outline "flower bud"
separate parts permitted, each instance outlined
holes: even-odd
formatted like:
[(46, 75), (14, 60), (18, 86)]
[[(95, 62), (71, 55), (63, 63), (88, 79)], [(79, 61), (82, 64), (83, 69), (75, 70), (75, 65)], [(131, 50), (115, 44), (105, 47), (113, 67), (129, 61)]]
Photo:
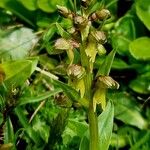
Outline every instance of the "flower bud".
[(61, 14), (66, 18), (68, 18), (72, 19), (73, 18), (73, 14), (70, 10), (63, 6), (57, 5), (58, 10), (60, 13)]
[(93, 21), (98, 20), (103, 20), (108, 18), (108, 16), (109, 18), (111, 14), (110, 14), (109, 10), (105, 9), (102, 9), (102, 10), (94, 12), (89, 18), (89, 19)]
[(96, 14), (98, 18), (98, 19), (103, 20), (108, 18), (109, 16), (110, 18), (110, 14), (111, 15), (109, 10), (105, 9), (100, 10), (102, 11), (97, 11)]
[(106, 54), (106, 50), (104, 46), (102, 44), (98, 44), (97, 47), (98, 55), (100, 56)]
[(69, 76), (73, 76), (71, 77), (79, 79), (84, 75), (85, 72), (85, 69), (81, 66), (74, 64), (73, 64), (68, 67), (68, 71), (67, 71)]
[(55, 45), (54, 44), (55, 49), (65, 50), (70, 49), (71, 46), (69, 41), (63, 38), (60, 38), (56, 40)]
[(98, 80), (100, 83), (104, 83), (103, 84), (106, 88), (110, 88), (117, 89), (119, 88), (119, 84), (112, 78), (109, 76), (100, 76), (98, 79)]
[(102, 31), (94, 31), (91, 33), (93, 36), (99, 43), (104, 44), (106, 42), (107, 42), (106, 36), (104, 32)]
[(78, 15), (79, 16), (75, 16), (74, 19), (74, 24), (78, 26), (76, 27), (84, 27), (88, 24), (88, 20), (87, 19), (83, 17)]

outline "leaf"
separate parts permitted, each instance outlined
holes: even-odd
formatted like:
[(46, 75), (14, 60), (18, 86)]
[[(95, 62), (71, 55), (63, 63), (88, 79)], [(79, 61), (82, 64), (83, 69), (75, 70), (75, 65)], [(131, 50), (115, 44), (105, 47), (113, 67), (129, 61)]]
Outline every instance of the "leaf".
[(90, 143), (89, 138), (89, 130), (87, 128), (87, 133), (86, 131), (82, 139), (81, 140), (79, 150), (89, 150), (89, 141)]
[(4, 79), (4, 83), (7, 88), (10, 89), (13, 87), (15, 87), (23, 84), (28, 77), (32, 74), (36, 67), (37, 63), (37, 59), (33, 59), (35, 60), (20, 60), (16, 61), (6, 62), (2, 64), (0, 64), (0, 67), (3, 68), (4, 71), (6, 75), (6, 78)]
[(4, 132), (4, 143), (13, 143), (14, 141), (14, 131), (12, 123), (10, 118), (8, 118), (7, 122), (6, 120), (6, 125), (4, 129), (5, 129)]
[(46, 12), (50, 12), (51, 13), (55, 11), (56, 11), (57, 7), (55, 6), (59, 4), (59, 5), (63, 5), (67, 2), (63, 0), (56, 0), (58, 1), (54, 0), (55, 1), (49, 0), (37, 0), (37, 4), (40, 9)]
[(38, 132), (35, 132), (32, 128), (32, 127), (29, 123), (27, 118), (26, 117), (24, 113), (24, 109), (21, 108), (23, 107), (16, 107), (15, 109), (15, 113), (17, 116), (19, 120), (19, 121), (23, 127), (25, 132), (26, 132), (29, 137), (36, 143), (40, 145), (40, 142), (41, 140)]
[(46, 92), (42, 94), (41, 94), (36, 97), (24, 97), (20, 98), (19, 103), (19, 105), (26, 105), (24, 104), (39, 102), (44, 100), (60, 92), (62, 92), (62, 90), (60, 89), (56, 89), (53, 91)]
[(150, 8), (150, 1), (148, 0), (137, 0), (136, 3), (136, 12), (138, 16), (148, 29), (150, 30), (150, 10), (149, 12)]
[(0, 38), (0, 54), (1, 60), (13, 60), (20, 59), (24, 58), (29, 55), (29, 51), (30, 51), (37, 41), (37, 37), (34, 35), (32, 30), (27, 28), (22, 27), (24, 28), (17, 29), (7, 32), (1, 37)]
[(150, 80), (149, 76), (150, 78), (150, 74), (149, 72), (147, 77), (143, 74), (134, 79), (130, 82), (129, 87), (134, 91), (141, 94), (150, 94)]
[(37, 4), (40, 9), (46, 12), (51, 12), (55, 11), (55, 10), (54, 6), (50, 5), (50, 1), (48, 0), (37, 0)]
[(74, 132), (76, 136), (83, 137), (83, 134), (87, 131), (88, 127), (88, 125), (84, 122), (80, 122), (74, 119), (70, 119), (69, 118), (67, 127)]
[(19, 2), (23, 4), (23, 6), (32, 11), (36, 10), (37, 8), (37, 3), (36, 5), (37, 0), (24, 0), (26, 1), (22, 0), (18, 0)]
[(102, 64), (102, 65), (99, 66), (99, 69), (97, 73), (97, 76), (102, 75), (109, 75), (112, 64), (115, 56), (116, 50), (115, 49), (111, 51), (106, 58)]
[(35, 26), (34, 23), (35, 19), (34, 21), (35, 17), (35, 13), (28, 10), (24, 7), (23, 8), (22, 4), (15, 0), (11, 1), (13, 0), (5, 0), (7, 1), (3, 0), (5, 1), (4, 4), (4, 8), (5, 8), (12, 12), (26, 22), (33, 27)]
[(132, 97), (126, 93), (114, 93), (116, 94), (111, 94), (110, 93), (109, 98), (113, 100), (115, 111), (115, 118), (116, 118), (127, 124), (132, 125), (139, 128), (140, 129), (146, 129), (147, 127), (147, 122), (140, 113), (141, 113), (133, 98), (134, 97)]
[(43, 38), (44, 44), (43, 45), (47, 43), (47, 41), (48, 43), (51, 38), (52, 38), (56, 31), (56, 28), (54, 24), (51, 24), (47, 31), (45, 32), (44, 33)]
[(133, 16), (129, 15), (127, 15), (123, 17), (118, 20), (115, 25), (115, 28), (111, 36), (112, 44), (113, 48), (117, 49), (117, 52), (122, 55), (125, 55), (129, 53), (128, 51), (130, 42), (135, 39), (135, 34), (136, 36), (135, 29), (135, 23), (133, 19)]
[(135, 58), (139, 60), (150, 60), (150, 51), (148, 45), (150, 45), (150, 38), (146, 37), (140, 37), (142, 38), (138, 38), (130, 43), (129, 48), (131, 55)]
[(70, 37), (69, 33), (66, 32), (58, 22), (56, 22), (56, 26), (59, 34), (60, 34), (62, 38), (70, 38)]
[[(100, 149), (104, 150), (108, 150), (111, 140), (112, 131), (113, 127), (114, 110), (114, 105), (113, 107), (112, 103), (108, 102), (108, 103), (105, 110), (99, 115), (98, 119), (99, 135), (99, 146), (98, 150)], [(81, 141), (79, 150), (89, 150), (89, 142), (90, 144), (89, 137), (89, 129), (87, 129), (87, 133), (86, 131)]]
[(79, 98), (80, 100), (80, 96), (79, 91), (78, 93), (75, 89), (68, 85), (62, 82), (57, 80), (53, 80), (53, 83), (62, 89), (69, 99), (75, 102), (79, 102), (80, 104)]
[(100, 115), (98, 118), (99, 135), (99, 149), (106, 150), (108, 150), (110, 144), (112, 133), (113, 125), (114, 111), (114, 107), (112, 103), (110, 102), (108, 102), (106, 108)]

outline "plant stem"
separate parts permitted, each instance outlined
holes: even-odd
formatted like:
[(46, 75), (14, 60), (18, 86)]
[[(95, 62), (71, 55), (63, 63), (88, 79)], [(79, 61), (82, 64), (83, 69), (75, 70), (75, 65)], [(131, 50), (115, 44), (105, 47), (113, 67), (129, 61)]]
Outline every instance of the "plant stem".
[(92, 100), (89, 106), (88, 118), (89, 122), (90, 137), (90, 146), (89, 150), (98, 150), (98, 125), (97, 116), (95, 112), (94, 113), (93, 105)]
[[(90, 65), (91, 64), (90, 59), (86, 54), (85, 49), (87, 45), (87, 37), (84, 35), (88, 35), (89, 31), (87, 30), (86, 30), (87, 33), (85, 34), (84, 32), (86, 31), (83, 31), (81, 32), (82, 38), (82, 43), (80, 47), (81, 61), (82, 66), (85, 68), (86, 72), (86, 74), (84, 78), (85, 88), (85, 98), (89, 100), (88, 118), (89, 122), (90, 141), (90, 143), (89, 150), (99, 150), (98, 137), (98, 123), (97, 116), (96, 112), (94, 112), (92, 91), (93, 74), (93, 67), (91, 70)], [(87, 27), (88, 30), (89, 28)]]

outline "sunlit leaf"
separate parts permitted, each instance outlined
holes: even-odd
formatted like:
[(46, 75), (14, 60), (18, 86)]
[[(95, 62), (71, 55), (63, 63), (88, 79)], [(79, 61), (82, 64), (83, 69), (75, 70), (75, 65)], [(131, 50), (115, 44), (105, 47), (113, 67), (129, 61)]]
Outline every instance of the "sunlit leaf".
[(137, 0), (136, 3), (136, 12), (138, 16), (148, 29), (150, 30), (150, 1), (148, 0)]
[(112, 67), (112, 65), (116, 51), (115, 49), (111, 51), (106, 58), (103, 63), (99, 66), (99, 70), (98, 71), (97, 76), (102, 75), (109, 75), (111, 67)]
[(150, 45), (150, 38), (146, 37), (140, 37), (142, 38), (138, 38), (130, 43), (129, 47), (131, 55), (135, 58), (141, 60), (150, 60), (150, 51), (148, 45)]
[(134, 103), (134, 98), (129, 95), (126, 93), (115, 93), (117, 94), (112, 94), (108, 97), (113, 100), (114, 104), (115, 112), (115, 118), (116, 118), (127, 124), (132, 125), (139, 128), (139, 129), (143, 129), (147, 128), (147, 122), (143, 117), (141, 114), (139, 107), (138, 108), (135, 102)]
[(32, 30), (28, 28), (24, 28), (24, 27), (22, 28), (8, 31), (1, 37), (0, 38), (0, 60), (13, 60), (20, 59), (24, 58), (29, 55), (29, 53), (33, 47), (36, 42), (37, 42), (37, 38), (34, 34)]
[(16, 61), (6, 62), (2, 64), (0, 64), (0, 66), (5, 72), (6, 77), (4, 81), (5, 86), (11, 89), (13, 87), (15, 87), (24, 83), (27, 78), (32, 74), (36, 67), (37, 63), (37, 59), (33, 59), (35, 60), (20, 60)]
[(37, 9), (37, 3), (36, 5), (37, 0), (24, 0), (26, 1), (22, 0), (17, 0), (20, 2), (24, 5), (27, 9), (32, 10), (32, 11)]
[(108, 150), (109, 147), (112, 134), (113, 125), (114, 111), (114, 107), (112, 103), (108, 102), (108, 103), (105, 110), (102, 112), (98, 118), (99, 135), (99, 149), (106, 150)]

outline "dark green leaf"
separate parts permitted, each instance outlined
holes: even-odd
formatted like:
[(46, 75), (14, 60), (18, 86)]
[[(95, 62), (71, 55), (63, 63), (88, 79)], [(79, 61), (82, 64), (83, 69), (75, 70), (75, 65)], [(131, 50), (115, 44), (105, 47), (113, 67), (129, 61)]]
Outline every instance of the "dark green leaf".
[(35, 25), (34, 26), (34, 21), (35, 17), (34, 19), (35, 15), (34, 12), (28, 11), (24, 6), (23, 8), (22, 4), (15, 0), (5, 0), (7, 1), (3, 0), (5, 1), (4, 4), (4, 8), (8, 9), (9, 10), (15, 14), (30, 25), (34, 27)]
[(150, 80), (149, 76), (150, 78), (150, 73), (148, 72), (146, 77), (144, 74), (136, 78), (130, 82), (129, 87), (134, 91), (141, 94), (150, 94)]
[(116, 48), (118, 53), (122, 55), (124, 55), (128, 54), (129, 44), (131, 41), (131, 40), (135, 39), (135, 34), (136, 36), (135, 29), (135, 24), (132, 16), (130, 15), (126, 15), (128, 16), (125, 16), (121, 18), (117, 21), (115, 25), (115, 30), (114, 28), (113, 32), (111, 36), (113, 49), (114, 48)]

